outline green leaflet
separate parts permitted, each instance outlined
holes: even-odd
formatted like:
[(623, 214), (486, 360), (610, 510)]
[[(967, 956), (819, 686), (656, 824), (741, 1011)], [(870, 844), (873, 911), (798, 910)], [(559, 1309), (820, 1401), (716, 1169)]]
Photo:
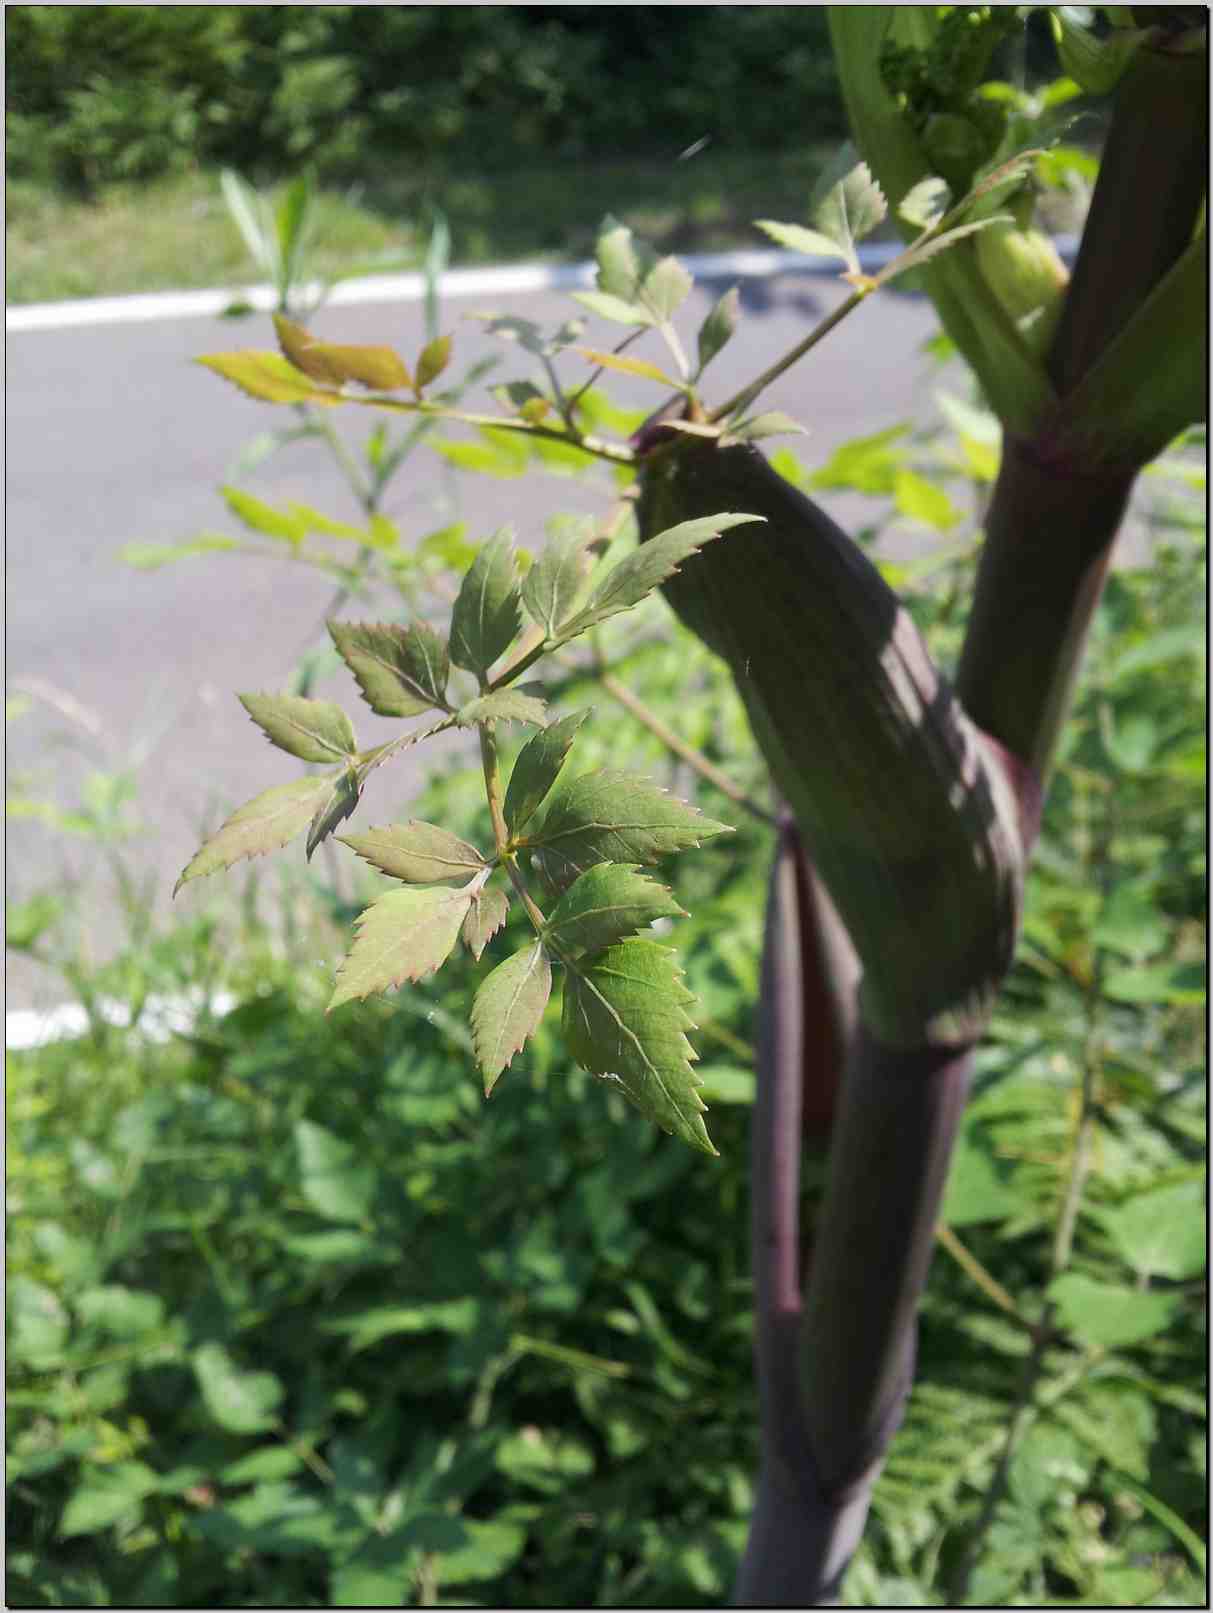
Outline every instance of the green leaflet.
[(511, 834), (517, 834), (526, 824), (553, 786), (572, 746), (577, 729), (589, 714), (587, 709), (559, 719), (528, 741), (519, 753), (512, 770), (504, 801), (505, 822)]
[(542, 698), (524, 693), (516, 689), (504, 688), (476, 698), (462, 706), (456, 715), (460, 726), (469, 727), (492, 721), (518, 721), (542, 728), (546, 721), (547, 704)]
[(687, 916), (667, 889), (630, 866), (605, 862), (583, 872), (562, 896), (549, 917), (544, 934), (561, 956), (599, 952), (662, 917)]
[(237, 861), (266, 853), (284, 845), (301, 832), (332, 792), (334, 775), (301, 778), (267, 790), (238, 809), (200, 849), (186, 866), (175, 885), (173, 895), (187, 882), (233, 866)]
[(245, 1434), (260, 1432), (274, 1425), (276, 1409), (284, 1397), (283, 1385), (278, 1378), (267, 1372), (245, 1371), (235, 1363), (222, 1344), (210, 1341), (193, 1351), (193, 1365), (207, 1410), (221, 1427), (231, 1432)]
[(727, 831), (729, 827), (704, 817), (696, 808), (671, 796), (647, 779), (622, 771), (602, 770), (582, 775), (560, 791), (539, 827), (521, 843), (539, 849), (548, 879), (561, 888), (586, 869), (598, 863), (648, 864), (667, 854), (697, 846), (703, 838)]
[(410, 376), (402, 360), (392, 349), (381, 346), (345, 346), (321, 342), (308, 331), (280, 314), (274, 314), (274, 323), (283, 355), (294, 367), (314, 380), (338, 387), (351, 380), (374, 390), (388, 391), (410, 386)]
[(735, 286), (724, 293), (709, 313), (699, 331), (697, 341), (700, 373), (723, 348), (735, 333), (739, 320), (740, 306), (739, 289)]
[(509, 895), (505, 890), (495, 887), (485, 888), (473, 896), (462, 929), (462, 938), (475, 960), (479, 962), (487, 943), (507, 921), (509, 907)]
[(562, 642), (638, 603), (675, 573), (683, 562), (705, 544), (730, 528), (764, 519), (753, 515), (728, 513), (681, 523), (658, 534), (614, 566), (594, 588), (585, 606), (572, 619), (560, 625), (559, 636)]
[(589, 518), (564, 530), (552, 533), (547, 544), (528, 572), (522, 586), (521, 597), (528, 613), (550, 638), (554, 636), (559, 625), (573, 609), (581, 592), (591, 564), (588, 546), (595, 534), (595, 523)]
[(455, 944), (472, 898), (469, 892), (444, 888), (405, 887), (382, 896), (361, 914), (354, 943), (339, 969), (328, 1011), (348, 1001), (386, 990), (435, 971), (447, 959)]
[(701, 1117), (705, 1109), (691, 1065), (695, 1054), (684, 1033), (694, 1027), (685, 1008), (694, 999), (684, 985), (673, 952), (653, 942), (631, 938), (582, 963), (567, 965), (561, 1026), (573, 1057), (589, 1071), (615, 1081), (639, 1110), (664, 1129), (704, 1152), (716, 1154)]
[(252, 719), (263, 731), (273, 745), (307, 762), (330, 763), (353, 756), (357, 749), (355, 735), (348, 716), (334, 703), (292, 695), (242, 694), (238, 697)]
[(277, 353), (250, 350), (204, 356), (195, 361), (233, 383), (248, 395), (260, 401), (288, 404), (308, 402), (332, 407), (341, 401), (339, 395), (317, 384)]
[(447, 641), (430, 627), (419, 623), (404, 627), (393, 624), (328, 623), (334, 645), (353, 674), (369, 707), (380, 716), (411, 716), (432, 708), (446, 709), (445, 696), (450, 668)]
[(488, 864), (477, 848), (443, 828), (415, 819), (407, 824), (375, 828), (362, 835), (342, 838), (358, 855), (388, 876), (412, 884), (431, 884), (457, 881), (465, 884)]
[(477, 1062), (485, 1079), (486, 1097), (490, 1094), (499, 1076), (537, 1027), (543, 1015), (551, 990), (551, 966), (542, 944), (537, 940), (495, 968), (484, 980), (477, 992), (471, 1014), (472, 1039)]
[(317, 847), (333, 832), (336, 827), (353, 813), (359, 801), (365, 773), (347, 770), (331, 778), (329, 793), (318, 807), (310, 825), (305, 845), (306, 856), (309, 861)]
[(416, 388), (418, 392), (440, 376), (450, 363), (453, 339), (450, 335), (436, 337), (424, 346), (418, 357), (416, 365)]
[(463, 579), (453, 610), (449, 657), (455, 664), (479, 675), (484, 673), (510, 645), (520, 626), (519, 596), (511, 547), (513, 529), (507, 526), (500, 529), (482, 549)]

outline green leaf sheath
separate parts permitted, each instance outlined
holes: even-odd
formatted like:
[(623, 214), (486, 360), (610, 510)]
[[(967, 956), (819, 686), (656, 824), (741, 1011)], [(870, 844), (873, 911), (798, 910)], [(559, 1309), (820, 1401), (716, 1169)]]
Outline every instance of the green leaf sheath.
[(504, 801), (504, 817), (507, 828), (513, 836), (521, 832), (554, 785), (572, 746), (578, 729), (590, 712), (583, 710), (568, 715), (549, 725), (524, 745), (514, 763)]
[(238, 861), (278, 849), (302, 832), (332, 793), (334, 775), (301, 778), (267, 790), (239, 808), (201, 848), (186, 866), (174, 887), (174, 896), (186, 882), (232, 867)]
[(471, 1029), (476, 1059), (485, 1081), (486, 1097), (490, 1094), (498, 1078), (537, 1027), (545, 1010), (551, 991), (551, 967), (543, 945), (537, 940), (495, 968), (485, 979), (477, 991), (471, 1014)]
[(433, 708), (446, 709), (445, 697), (450, 668), (448, 648), (445, 639), (431, 628), (419, 623), (404, 627), (393, 624), (341, 623), (329, 622), (329, 631), (336, 649), (353, 674), (371, 711), (387, 716), (411, 716)]
[(519, 844), (537, 850), (544, 874), (557, 889), (567, 886), (589, 867), (605, 862), (648, 864), (668, 854), (699, 845), (701, 840), (729, 830), (727, 826), (707, 818), (695, 808), (671, 796), (648, 779), (620, 771), (601, 770), (579, 776), (556, 794), (541, 824), (529, 832)]
[(357, 752), (356, 738), (348, 716), (334, 703), (291, 695), (243, 694), (238, 696), (252, 720), (260, 727), (273, 745), (307, 762), (326, 763), (345, 760)]
[(489, 865), (475, 847), (443, 828), (418, 820), (405, 824), (373, 829), (362, 835), (342, 837), (343, 843), (384, 874), (409, 884), (465, 883)]
[(544, 935), (562, 956), (598, 952), (646, 927), (658, 918), (687, 916), (664, 886), (638, 872), (634, 866), (604, 863), (587, 870), (565, 891), (549, 916)]
[[(966, 1036), (982, 1023), (1013, 952), (1023, 855), (1016, 804), (1004, 774), (932, 664), (911, 619), (868, 560), (817, 506), (774, 472), (756, 450), (684, 438), (651, 451), (642, 468), (639, 514), (642, 534), (717, 508), (745, 507), (765, 517), (765, 524), (742, 527), (692, 557), (664, 591), (679, 614), (730, 665), (754, 732), (865, 966), (864, 1013), (873, 1029), (892, 1045)], [(642, 860), (615, 849), (614, 860)]]
[(438, 970), (454, 948), (471, 901), (470, 893), (446, 888), (410, 887), (386, 893), (362, 913), (357, 923), (357, 934), (349, 953), (339, 969), (329, 1011), (348, 1000), (365, 998)]
[(660, 1127), (706, 1153), (715, 1154), (702, 1119), (705, 1107), (696, 1089), (700, 1084), (691, 1067), (695, 1054), (684, 1033), (694, 1027), (686, 1008), (693, 1000), (671, 951), (649, 940), (630, 939), (566, 969), (562, 1015), (564, 1038), (575, 1059), (590, 1072), (615, 1081), (633, 1104)]
[(456, 665), (482, 676), (510, 645), (520, 628), (519, 594), (512, 551), (512, 529), (504, 526), (482, 549), (463, 580), (454, 606), (450, 642), (450, 658)]

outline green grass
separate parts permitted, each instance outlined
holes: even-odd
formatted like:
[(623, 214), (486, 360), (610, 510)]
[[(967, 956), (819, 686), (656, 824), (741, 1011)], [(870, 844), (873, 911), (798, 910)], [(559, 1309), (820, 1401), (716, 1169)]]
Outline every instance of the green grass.
[[(767, 243), (751, 228), (754, 217), (800, 218), (823, 154), (819, 148), (762, 160), (751, 154), (713, 153), (710, 148), (683, 162), (555, 163), (478, 173), (401, 172), (388, 156), (367, 165), (366, 180), (320, 189), (315, 268), (325, 274), (348, 272), (381, 253), (400, 254), (403, 267), (418, 267), (433, 204), (439, 204), (451, 225), (455, 265), (542, 259), (566, 261), (589, 256), (603, 214), (610, 210), (664, 250), (707, 251)], [(241, 287), (255, 277), (240, 239), (223, 206), (216, 175), (200, 173), (142, 185), (115, 186), (89, 202), (18, 181), (7, 189), (6, 293), (13, 304), (214, 285)]]

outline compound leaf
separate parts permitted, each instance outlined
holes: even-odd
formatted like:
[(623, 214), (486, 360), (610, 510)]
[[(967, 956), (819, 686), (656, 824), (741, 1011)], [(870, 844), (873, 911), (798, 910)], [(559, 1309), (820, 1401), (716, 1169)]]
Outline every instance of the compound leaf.
[(175, 885), (173, 895), (187, 882), (233, 866), (236, 862), (280, 848), (301, 832), (332, 790), (334, 775), (301, 778), (269, 789), (239, 808), (200, 849), (186, 866)]
[(518, 721), (542, 728), (546, 721), (547, 706), (544, 700), (516, 689), (504, 688), (473, 699), (460, 708), (456, 718), (460, 726), (468, 727), (488, 721)]
[(681, 523), (660, 533), (616, 564), (594, 588), (584, 608), (559, 628), (561, 639), (567, 639), (638, 603), (675, 573), (683, 562), (706, 543), (732, 527), (765, 519), (747, 514), (726, 513)]
[(323, 763), (344, 760), (355, 755), (357, 747), (353, 728), (346, 713), (333, 703), (294, 695), (240, 694), (239, 699), (251, 718), (262, 730), (273, 745), (307, 762)]
[(672, 797), (648, 779), (622, 771), (602, 770), (582, 775), (560, 791), (540, 825), (523, 843), (540, 849), (546, 874), (554, 885), (563, 888), (587, 868), (603, 862), (648, 865), (663, 856), (698, 845), (703, 838), (728, 831), (727, 826), (710, 820), (689, 804)]
[(852, 257), (828, 236), (804, 226), (762, 219), (755, 221), (756, 226), (772, 239), (791, 250), (809, 256), (819, 256), (839, 259), (849, 265)]
[(438, 969), (453, 949), (471, 901), (469, 892), (445, 888), (408, 887), (386, 893), (361, 914), (354, 943), (339, 969), (328, 1012), (347, 1001), (390, 989), (407, 980), (415, 980)]
[(329, 622), (329, 632), (338, 651), (353, 674), (371, 711), (387, 716), (411, 716), (432, 708), (446, 709), (445, 695), (450, 669), (448, 646), (440, 634), (420, 622), (406, 627), (390, 624), (345, 623)]
[(691, 1000), (672, 951), (646, 939), (629, 939), (566, 969), (561, 1027), (573, 1057), (588, 1071), (616, 1082), (634, 1105), (662, 1128), (707, 1153), (716, 1154), (701, 1117), (705, 1109), (691, 1064), (696, 1056), (685, 1034), (694, 1025), (685, 1009)]
[(551, 966), (541, 943), (536, 941), (495, 968), (485, 979), (476, 993), (471, 1015), (471, 1031), (476, 1059), (485, 1081), (486, 1097), (490, 1094), (499, 1076), (538, 1026), (549, 999), (551, 987)]
[(475, 959), (479, 961), (488, 942), (505, 924), (509, 909), (509, 896), (505, 890), (495, 887), (491, 889), (484, 888), (473, 897), (462, 930), (462, 938)]
[(412, 820), (407, 824), (373, 828), (365, 834), (341, 838), (356, 854), (388, 876), (412, 885), (427, 885), (452, 882), (466, 883), (488, 864), (477, 848), (445, 829), (419, 820)]
[(661, 918), (687, 916), (666, 888), (636, 870), (633, 865), (602, 863), (585, 870), (563, 894), (548, 919), (544, 934), (561, 956), (599, 952)]
[(463, 579), (453, 610), (449, 657), (456, 665), (482, 675), (512, 642), (520, 626), (519, 595), (511, 546), (513, 530), (507, 526), (500, 529), (483, 547)]
[(860, 271), (855, 245), (880, 224), (887, 213), (887, 203), (879, 184), (874, 180), (866, 163), (860, 161), (834, 180), (835, 167), (825, 178), (826, 190), (810, 213), (813, 225), (842, 250), (853, 272)]
[(504, 819), (511, 834), (517, 834), (529, 820), (555, 783), (570, 750), (577, 730), (588, 715), (588, 711), (579, 711), (559, 719), (529, 740), (520, 751), (514, 763), (504, 801)]

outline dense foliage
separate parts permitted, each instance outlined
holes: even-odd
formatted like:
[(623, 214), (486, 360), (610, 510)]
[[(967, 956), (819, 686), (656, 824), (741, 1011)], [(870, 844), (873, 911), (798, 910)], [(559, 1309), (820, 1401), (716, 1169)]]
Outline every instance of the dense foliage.
[[(37, 1605), (213, 1604), (718, 1605), (727, 1592), (750, 1513), (754, 1439), (745, 1138), (767, 833), (702, 784), (700, 806), (739, 829), (670, 865), (687, 981), (703, 1003), (697, 1046), (720, 1161), (699, 1160), (572, 1069), (550, 1024), (486, 1106), (465, 1027), (476, 974), (470, 960), (334, 1023), (322, 1011), (353, 908), (313, 882), (284, 886), (286, 949), (254, 920), (217, 907), (89, 980), (136, 1019), (10, 1059), (10, 1602)], [(1140, 504), (1156, 546), (1153, 564), (1112, 577), (1071, 735), (1050, 796), (1020, 961), (984, 1048), (924, 1311), (918, 1386), (874, 1503), (874, 1524), (849, 1578), (849, 1600), (874, 1606), (938, 1601), (973, 1531), (1017, 1398), (1031, 1320), (1050, 1291), (1063, 1319), (980, 1553), (976, 1601), (1179, 1605), (1198, 1600), (1205, 1525), (1202, 1153), (1203, 559), (1191, 466), (1173, 461), (1146, 480)], [(998, 453), (989, 418), (953, 401), (948, 441), (893, 430), (847, 446), (811, 479), (873, 495), (869, 543), (899, 519), (934, 525), (953, 540), (942, 559), (888, 568), (946, 662), (972, 561), (960, 501), (987, 483)], [(762, 787), (724, 669), (683, 634), (665, 642), (624, 636), (627, 682), (657, 709), (677, 696), (684, 734), (753, 790)], [(584, 728), (590, 763), (633, 764), (688, 793), (695, 783), (646, 730), (621, 719)], [(189, 987), (236, 1001), (165, 1044), (138, 1024), (148, 996)], [(408, 809), (471, 836), (484, 814), (478, 774), (452, 770)], [(565, 710), (603, 701), (588, 666), (549, 691)], [(1081, 1207), (1059, 1269), (1055, 1229), (1081, 1151)], [(1095, 1095), (1087, 1133), (1075, 1133), (1083, 1082)], [(652, 600), (640, 612), (668, 638), (666, 609)], [(522, 943), (516, 920), (489, 953)]]
[(374, 162), (504, 173), (520, 159), (663, 154), (669, 159), (703, 137), (771, 154), (844, 132), (823, 10), (815, 7), (16, 6), (6, 9), (8, 165), (10, 174), (90, 187), (113, 180), (149, 177), (198, 163), (230, 164), (264, 179), (311, 161), (326, 170), (374, 167)]

